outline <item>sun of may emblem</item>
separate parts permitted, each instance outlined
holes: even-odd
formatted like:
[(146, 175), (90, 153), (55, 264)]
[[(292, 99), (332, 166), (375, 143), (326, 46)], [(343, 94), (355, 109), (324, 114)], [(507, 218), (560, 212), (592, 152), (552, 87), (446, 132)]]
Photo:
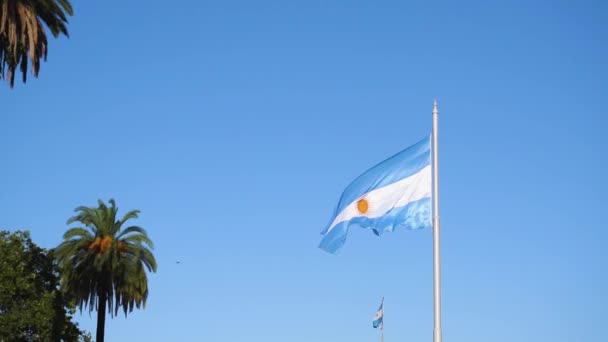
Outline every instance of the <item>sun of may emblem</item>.
[(357, 202), (357, 208), (360, 214), (365, 214), (367, 213), (369, 208), (369, 204), (367, 200), (363, 198)]

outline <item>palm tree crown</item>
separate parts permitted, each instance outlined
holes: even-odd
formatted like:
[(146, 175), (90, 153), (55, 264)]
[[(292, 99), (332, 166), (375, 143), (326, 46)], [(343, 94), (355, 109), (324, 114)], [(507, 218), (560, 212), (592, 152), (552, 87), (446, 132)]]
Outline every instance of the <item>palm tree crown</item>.
[(68, 37), (67, 24), (67, 15), (73, 15), (73, 8), (68, 0), (0, 0), (0, 77), (8, 80), (12, 88), (14, 84), (15, 72), (18, 66), (26, 83), (28, 64), (28, 59), (31, 64), (32, 73), (37, 77), (39, 72), (41, 59), (47, 60), (48, 42), (44, 26), (48, 28), (54, 37), (58, 37), (60, 33)]
[(98, 309), (98, 342), (103, 342), (106, 306), (112, 316), (116, 315), (121, 307), (125, 316), (135, 308), (145, 307), (148, 294), (148, 284), (145, 269), (149, 272), (156, 272), (157, 264), (151, 251), (153, 244), (144, 229), (138, 226), (123, 227), (125, 222), (138, 217), (139, 210), (130, 211), (117, 221), (117, 208), (114, 200), (109, 201), (110, 207), (100, 200), (97, 207), (79, 207), (75, 210), (77, 214), (68, 220), (68, 224), (78, 223), (83, 226), (71, 228), (64, 235), (64, 240), (54, 252), (62, 268), (61, 283), (63, 288), (74, 296), (80, 309), (87, 308), (91, 311)]

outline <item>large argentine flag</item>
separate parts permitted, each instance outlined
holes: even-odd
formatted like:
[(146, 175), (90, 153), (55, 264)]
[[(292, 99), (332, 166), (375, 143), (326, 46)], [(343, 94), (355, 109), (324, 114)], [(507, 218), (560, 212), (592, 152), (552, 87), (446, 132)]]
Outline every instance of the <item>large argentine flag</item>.
[(334, 254), (344, 245), (350, 226), (358, 226), (371, 229), (377, 236), (386, 231), (391, 232), (397, 228), (419, 229), (431, 226), (431, 196), (432, 186), (431, 163), (431, 140), (429, 136), (368, 170), (352, 182), (344, 191), (337, 206), (333, 217), (328, 226), (322, 233), (323, 237), (319, 247), (324, 250)]

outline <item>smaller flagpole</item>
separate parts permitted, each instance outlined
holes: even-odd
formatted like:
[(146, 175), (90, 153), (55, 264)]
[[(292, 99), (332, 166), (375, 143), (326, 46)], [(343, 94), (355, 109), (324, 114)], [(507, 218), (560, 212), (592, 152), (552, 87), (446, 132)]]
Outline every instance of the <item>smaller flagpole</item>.
[(381, 332), (381, 342), (384, 342), (384, 296), (382, 299), (382, 305), (381, 303), (382, 311), (382, 315)]

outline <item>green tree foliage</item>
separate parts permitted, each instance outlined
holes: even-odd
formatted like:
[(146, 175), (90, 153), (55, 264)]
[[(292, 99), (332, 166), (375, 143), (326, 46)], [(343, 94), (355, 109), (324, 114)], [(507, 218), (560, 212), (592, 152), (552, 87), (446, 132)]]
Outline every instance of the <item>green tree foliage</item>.
[(41, 59), (46, 60), (48, 49), (48, 42), (45, 27), (50, 31), (53, 36), (57, 37), (61, 34), (68, 36), (67, 25), (67, 16), (73, 15), (73, 10), (69, 0), (0, 0), (0, 78), (7, 79), (13, 88), (15, 75), (18, 67), (22, 75), (22, 81), (26, 83), (28, 64), (31, 64), (31, 71), (36, 78), (39, 72)]
[(118, 209), (113, 199), (109, 201), (110, 207), (100, 200), (97, 207), (76, 207), (76, 215), (68, 220), (68, 224), (75, 224), (79, 226), (69, 229), (64, 235), (64, 241), (54, 250), (63, 270), (61, 283), (66, 292), (73, 295), (80, 309), (97, 310), (98, 318), (97, 323), (96, 342), (103, 342), (104, 338), (106, 309), (113, 317), (121, 308), (125, 316), (135, 308), (145, 307), (148, 294), (148, 285), (146, 269), (150, 272), (156, 272), (157, 264), (151, 251), (153, 244), (144, 229), (138, 226), (123, 227), (128, 220), (138, 218), (139, 210), (128, 211), (121, 219), (117, 219)]
[(78, 341), (82, 333), (78, 328), (76, 323), (71, 321), (75, 308), (59, 289), (59, 278), (58, 269), (49, 252), (35, 245), (32, 241), (28, 232), (17, 231), (13, 233), (6, 231), (0, 231), (0, 341), (22, 342), (37, 341)]

